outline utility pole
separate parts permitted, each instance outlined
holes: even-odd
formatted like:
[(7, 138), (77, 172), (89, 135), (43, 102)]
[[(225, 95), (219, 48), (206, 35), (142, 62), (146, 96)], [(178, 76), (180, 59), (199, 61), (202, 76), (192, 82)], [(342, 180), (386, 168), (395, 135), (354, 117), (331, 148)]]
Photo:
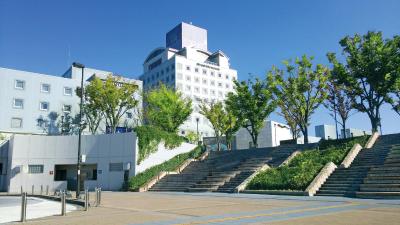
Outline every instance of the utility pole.
[(80, 195), (80, 183), (81, 163), (81, 146), (82, 126), (82, 112), (83, 102), (84, 88), (83, 84), (84, 74), (84, 68), (86, 67), (82, 64), (75, 62), (73, 63), (73, 67), (80, 68), (81, 68), (82, 72), (81, 79), (80, 101), (79, 123), (79, 127), (78, 144), (78, 151), (77, 170), (77, 181), (76, 198), (78, 199)]

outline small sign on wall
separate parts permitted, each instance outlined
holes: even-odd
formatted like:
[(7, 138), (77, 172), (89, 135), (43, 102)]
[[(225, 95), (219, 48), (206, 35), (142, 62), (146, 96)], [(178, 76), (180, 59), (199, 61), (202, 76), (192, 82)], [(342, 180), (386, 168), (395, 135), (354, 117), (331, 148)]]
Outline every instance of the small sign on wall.
[(54, 172), (53, 171), (49, 171), (49, 175), (53, 175)]

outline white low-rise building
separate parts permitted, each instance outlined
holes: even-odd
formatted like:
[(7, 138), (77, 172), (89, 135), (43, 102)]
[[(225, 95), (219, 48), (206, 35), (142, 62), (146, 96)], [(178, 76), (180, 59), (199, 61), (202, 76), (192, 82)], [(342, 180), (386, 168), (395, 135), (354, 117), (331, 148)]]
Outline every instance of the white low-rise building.
[(184, 96), (192, 99), (194, 111), (186, 122), (180, 126), (180, 133), (183, 135), (190, 131), (196, 132), (198, 127), (200, 135), (204, 137), (215, 135), (211, 126), (207, 119), (199, 113), (199, 106), (202, 101), (221, 101), (225, 99), (228, 93), (234, 91), (234, 85), (233, 81), (237, 79), (237, 71), (230, 67), (228, 56), (221, 51), (210, 52), (207, 47), (207, 30), (185, 23), (181, 23), (166, 34), (166, 46), (154, 49), (146, 58), (143, 64), (144, 74), (139, 77), (143, 82), (143, 87), (145, 91), (156, 87), (161, 83), (180, 91)]
[[(0, 129), (0, 133), (16, 133), (39, 134), (49, 133), (54, 134), (60, 133), (57, 123), (62, 123), (62, 115), (67, 113), (73, 116), (79, 113), (79, 108), (80, 98), (76, 95), (75, 91), (81, 84), (82, 69), (71, 66), (62, 76), (56, 76), (5, 68), (0, 68)], [(90, 79), (94, 76), (100, 77), (100, 79), (104, 79), (108, 75), (118, 76), (110, 72), (89, 68), (84, 68), (84, 84), (87, 84)], [(142, 107), (140, 94), (139, 93), (134, 97), (141, 101), (137, 109), (130, 112), (126, 113), (121, 121), (121, 126), (126, 126), (126, 121), (133, 124), (135, 115), (134, 111), (136, 111)], [(139, 80), (124, 78), (124, 82), (130, 82), (135, 84), (142, 88), (142, 82)], [(50, 122), (48, 125), (38, 123), (39, 118), (46, 119)], [(58, 114), (58, 118), (52, 118), (54, 114)], [(105, 131), (104, 125), (101, 131)]]

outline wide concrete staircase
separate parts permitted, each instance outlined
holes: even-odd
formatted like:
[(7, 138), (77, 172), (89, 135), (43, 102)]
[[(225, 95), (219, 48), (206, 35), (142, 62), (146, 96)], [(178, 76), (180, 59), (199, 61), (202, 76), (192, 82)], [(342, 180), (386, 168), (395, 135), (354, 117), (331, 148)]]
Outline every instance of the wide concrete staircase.
[(178, 191), (201, 192), (211, 191), (226, 192), (234, 192), (236, 187), (252, 174), (256, 170), (266, 164), (270, 166), (277, 166), (281, 163), (292, 153), (300, 148), (301, 146), (293, 145), (270, 148), (243, 150), (229, 151), (211, 152), (208, 158), (202, 161), (194, 161), (179, 174), (173, 174), (167, 175), (149, 189), (149, 191)]
[(400, 196), (400, 153), (399, 149), (400, 143), (400, 134), (393, 134), (389, 135), (384, 135), (380, 136), (374, 146), (370, 149), (362, 149), (349, 168), (338, 168), (333, 173), (319, 190), (316, 195), (324, 196), (369, 197)]

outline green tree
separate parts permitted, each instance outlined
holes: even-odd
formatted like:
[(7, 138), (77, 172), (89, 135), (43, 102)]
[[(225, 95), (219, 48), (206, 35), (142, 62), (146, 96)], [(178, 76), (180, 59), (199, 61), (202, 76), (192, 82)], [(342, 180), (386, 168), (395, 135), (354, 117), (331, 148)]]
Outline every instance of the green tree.
[(264, 125), (264, 120), (275, 110), (276, 106), (276, 102), (273, 98), (272, 93), (272, 83), (267, 83), (257, 79), (255, 81), (251, 81), (251, 80), (239, 82), (234, 80), (235, 86), (235, 91), (228, 94), (228, 96), (226, 100), (226, 104), (229, 108), (233, 116), (237, 118), (240, 122), (241, 126), (245, 128), (249, 133), (252, 138), (253, 144), (257, 149), (258, 143), (258, 136), (261, 129)]
[(228, 150), (232, 150), (232, 143), (234, 135), (240, 128), (241, 127), (241, 123), (238, 118), (234, 115), (228, 106), (225, 106), (224, 110), (225, 116), (223, 117), (222, 126), (222, 132), (225, 136), (227, 144), (227, 148)]
[(221, 137), (224, 131), (224, 126), (223, 122), (225, 115), (224, 107), (222, 102), (213, 103), (213, 102), (209, 104), (203, 102), (200, 106), (200, 114), (204, 115), (209, 121), (211, 124), (213, 128), (215, 137), (217, 142), (217, 150), (220, 151), (220, 147)]
[(106, 124), (110, 129), (111, 134), (116, 132), (116, 128), (119, 124), (122, 117), (127, 111), (138, 106), (139, 101), (134, 98), (134, 96), (138, 89), (137, 84), (126, 82), (120, 77), (113, 76), (109, 75), (105, 80), (101, 80), (95, 76), (85, 88), (84, 94), (86, 95), (84, 99), (89, 101), (83, 108), (85, 114), (86, 122), (89, 126), (90, 131), (94, 133), (100, 123), (98, 119), (100, 115), (104, 116), (106, 120)]
[(378, 127), (381, 127), (380, 108), (384, 102), (391, 102), (390, 91), (394, 89), (393, 86), (398, 78), (400, 73), (400, 53), (399, 49), (400, 43), (400, 37), (396, 36), (392, 39), (384, 40), (381, 32), (369, 32), (362, 36), (357, 34), (353, 37), (347, 36), (339, 42), (343, 50), (343, 54), (346, 58), (345, 64), (339, 62), (333, 52), (326, 55), (333, 66), (332, 72), (332, 76), (339, 81), (340, 84), (344, 85), (346, 94), (352, 99), (354, 108), (361, 112), (367, 113), (371, 123), (372, 131), (378, 131)]
[[(310, 123), (311, 116), (320, 105), (327, 98), (327, 94), (325, 91), (329, 74), (329, 69), (320, 64), (317, 64), (314, 69), (312, 63), (313, 57), (308, 57), (305, 55), (300, 58), (296, 58), (294, 65), (288, 61), (284, 61), (285, 67), (286, 67), (285, 71), (273, 67), (267, 76), (267, 83), (273, 83), (275, 97), (282, 112), (287, 113), (287, 116), (294, 120), (299, 127), (304, 137), (304, 142), (308, 144), (308, 127)], [(284, 77), (286, 71), (287, 75), (287, 78)]]
[[(103, 84), (100, 79), (95, 79), (90, 82), (85, 88), (84, 99), (83, 101), (82, 112), (84, 122), (82, 125), (82, 130), (88, 128), (91, 134), (96, 134), (100, 126), (104, 113), (102, 110), (102, 106), (103, 102), (101, 100), (101, 96), (102, 96), (101, 92), (103, 87)], [(79, 127), (80, 116), (78, 113), (74, 121), (79, 121), (75, 124)], [(81, 95), (81, 91), (79, 87), (76, 90), (76, 94), (79, 98)]]
[(144, 113), (146, 122), (153, 126), (157, 127), (164, 131), (173, 133), (177, 133), (179, 126), (185, 122), (188, 118), (192, 112), (192, 101), (188, 98), (184, 98), (181, 93), (174, 90), (175, 89), (168, 88), (162, 83), (159, 88), (150, 90), (145, 96), (145, 109)]
[(281, 110), (281, 112), (277, 113), (280, 115), (285, 119), (286, 123), (289, 127), (292, 135), (292, 140), (297, 140), (297, 137), (298, 139), (300, 133), (300, 129), (298, 124), (295, 119), (291, 116), (290, 111), (291, 113), (294, 109), (283, 107), (279, 105), (278, 106)]
[(400, 115), (400, 76), (399, 76), (396, 81), (390, 94), (390, 98), (389, 96), (388, 101), (392, 106), (394, 111), (399, 115)]
[[(326, 101), (324, 105), (331, 113), (330, 115), (334, 118), (335, 122), (335, 123), (339, 123), (342, 127), (343, 132), (344, 136), (343, 138), (346, 138), (346, 123), (349, 117), (352, 115), (351, 112), (353, 110), (352, 101), (346, 94), (343, 86), (338, 84), (336, 80), (330, 80), (332, 81), (328, 82), (327, 88), (328, 96)], [(337, 119), (337, 115), (339, 115), (340, 119), (340, 121)], [(338, 132), (337, 135), (338, 137)]]

